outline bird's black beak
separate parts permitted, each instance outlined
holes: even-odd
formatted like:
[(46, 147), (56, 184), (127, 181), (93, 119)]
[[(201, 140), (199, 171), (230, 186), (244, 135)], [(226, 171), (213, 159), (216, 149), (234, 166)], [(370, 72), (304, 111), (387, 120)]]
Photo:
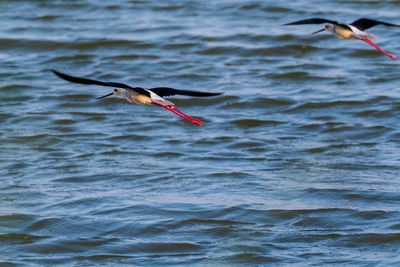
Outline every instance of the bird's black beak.
[(99, 99), (107, 97), (112, 95), (115, 93), (109, 93), (109, 94), (96, 98)]
[(312, 33), (313, 34), (314, 34), (327, 30), (324, 28), (322, 29)]

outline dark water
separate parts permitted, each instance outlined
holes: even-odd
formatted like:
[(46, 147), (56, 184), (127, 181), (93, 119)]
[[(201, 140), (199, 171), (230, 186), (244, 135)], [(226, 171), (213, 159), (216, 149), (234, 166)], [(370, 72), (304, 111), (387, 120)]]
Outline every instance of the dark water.
[[(400, 111), (399, 64), (361, 41), (338, 41), (328, 34), (310, 35), (320, 25), (285, 27), (279, 25), (302, 18), (321, 17), (349, 22), (361, 17), (369, 17), (399, 24), (400, 1), (139, 1), (6, 1), (0, 1), (0, 137), (0, 266), (117, 266), (180, 265), (211, 266), (253, 265), (400, 265), (400, 138), (399, 123)], [(49, 72), (52, 68), (72, 74), (146, 87), (166, 86), (185, 89), (225, 92), (223, 96), (199, 99), (180, 97), (170, 98), (182, 111), (205, 122), (205, 127), (198, 127), (161, 108), (131, 105), (119, 98), (95, 99), (113, 89), (67, 83)], [(400, 30), (378, 26), (368, 31), (379, 37), (374, 41), (384, 49), (400, 57)]]

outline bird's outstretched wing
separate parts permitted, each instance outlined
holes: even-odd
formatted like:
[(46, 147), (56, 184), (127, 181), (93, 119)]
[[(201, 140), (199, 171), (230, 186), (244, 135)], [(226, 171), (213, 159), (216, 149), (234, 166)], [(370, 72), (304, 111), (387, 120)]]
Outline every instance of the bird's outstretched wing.
[(212, 93), (208, 92), (193, 91), (185, 90), (181, 90), (165, 87), (155, 87), (157, 88), (148, 89), (148, 90), (153, 92), (158, 95), (162, 97), (176, 95), (182, 95), (198, 97), (205, 97), (214, 96), (222, 94), (221, 92)]
[(311, 24), (315, 24), (330, 23), (338, 25), (340, 24), (336, 21), (328, 20), (329, 19), (317, 18), (313, 18), (309, 19), (301, 20), (285, 24), (284, 25), (284, 26), (289, 25), (294, 25)]
[(101, 81), (84, 78), (68, 75), (64, 73), (59, 72), (54, 70), (51, 70), (54, 74), (61, 78), (70, 82), (76, 83), (83, 84), (91, 85), (92, 84), (96, 85), (113, 87), (124, 88), (131, 88), (131, 87), (125, 84), (113, 82), (103, 82)]
[(134, 88), (128, 85), (122, 83), (114, 82), (106, 82), (90, 79), (79, 77), (69, 75), (53, 70), (51, 70), (54, 74), (63, 79), (70, 82), (89, 85), (96, 85), (120, 88), (133, 90), (139, 93), (141, 93), (145, 95), (149, 95), (149, 92), (148, 92), (142, 88), (136, 87)]
[(350, 24), (350, 25), (354, 26), (360, 30), (362, 31), (370, 28), (380, 24), (387, 26), (394, 27), (400, 27), (400, 25), (398, 25), (390, 23), (364, 18), (360, 18), (362, 19), (359, 19)]

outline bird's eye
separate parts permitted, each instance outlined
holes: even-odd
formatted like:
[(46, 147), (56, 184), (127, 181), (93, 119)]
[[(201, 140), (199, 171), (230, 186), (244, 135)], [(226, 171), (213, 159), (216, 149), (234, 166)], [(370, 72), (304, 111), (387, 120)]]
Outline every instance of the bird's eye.
[(119, 90), (115, 89), (114, 88), (114, 92), (117, 92)]

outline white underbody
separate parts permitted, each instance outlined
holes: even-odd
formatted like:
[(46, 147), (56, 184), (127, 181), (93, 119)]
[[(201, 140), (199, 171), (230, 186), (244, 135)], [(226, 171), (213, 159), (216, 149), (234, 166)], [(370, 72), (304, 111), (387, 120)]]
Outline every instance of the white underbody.
[(347, 29), (337, 25), (335, 25), (334, 28), (333, 32), (338, 39), (372, 39), (376, 37), (373, 35), (360, 30), (357, 28), (351, 25), (346, 25), (351, 28), (351, 31)]

